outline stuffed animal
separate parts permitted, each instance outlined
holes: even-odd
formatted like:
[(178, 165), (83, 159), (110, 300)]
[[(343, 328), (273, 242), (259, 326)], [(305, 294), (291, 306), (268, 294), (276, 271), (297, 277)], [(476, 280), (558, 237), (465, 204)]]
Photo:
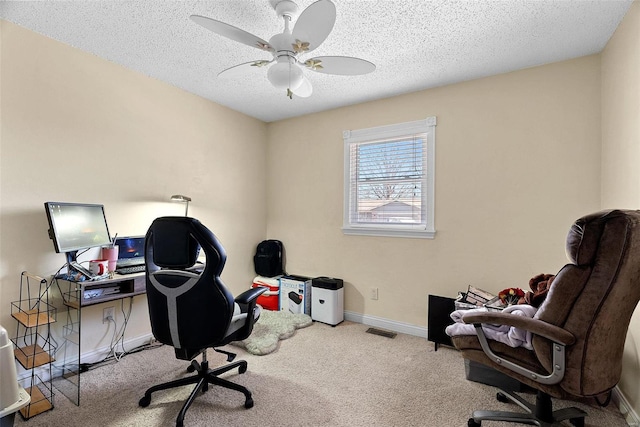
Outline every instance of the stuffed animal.
[(520, 298), (517, 304), (528, 304), (538, 308), (544, 300), (555, 277), (555, 275), (547, 274), (539, 274), (530, 279), (529, 284), (532, 291), (527, 291), (524, 297)]

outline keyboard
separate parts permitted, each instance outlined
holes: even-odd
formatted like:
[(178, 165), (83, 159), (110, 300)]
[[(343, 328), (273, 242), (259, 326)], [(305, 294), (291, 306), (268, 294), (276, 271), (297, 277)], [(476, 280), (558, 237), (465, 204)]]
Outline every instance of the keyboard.
[(141, 272), (145, 272), (145, 265), (135, 265), (137, 266), (120, 267), (116, 269), (116, 272), (123, 275)]

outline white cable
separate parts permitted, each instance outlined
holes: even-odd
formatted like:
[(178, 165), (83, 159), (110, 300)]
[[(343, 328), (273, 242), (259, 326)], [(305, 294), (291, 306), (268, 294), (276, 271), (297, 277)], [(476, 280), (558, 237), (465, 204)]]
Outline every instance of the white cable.
[[(121, 311), (123, 315), (124, 321), (118, 333), (118, 337), (115, 342), (113, 346), (113, 355), (116, 361), (120, 361), (122, 357), (128, 353), (125, 348), (124, 343), (124, 338), (129, 319), (131, 315), (132, 311), (132, 299), (134, 298), (129, 298), (129, 309), (127, 314), (124, 309), (124, 302), (125, 301), (121, 300)], [(122, 352), (118, 354), (115, 350), (117, 347), (119, 341), (122, 349)]]

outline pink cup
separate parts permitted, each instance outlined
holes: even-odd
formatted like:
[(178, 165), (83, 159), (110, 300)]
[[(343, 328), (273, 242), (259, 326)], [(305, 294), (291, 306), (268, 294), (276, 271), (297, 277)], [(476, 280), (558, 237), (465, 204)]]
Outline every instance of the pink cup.
[(115, 271), (118, 258), (119, 246), (115, 244), (115, 246), (102, 247), (102, 258), (108, 260), (108, 271), (111, 272)]

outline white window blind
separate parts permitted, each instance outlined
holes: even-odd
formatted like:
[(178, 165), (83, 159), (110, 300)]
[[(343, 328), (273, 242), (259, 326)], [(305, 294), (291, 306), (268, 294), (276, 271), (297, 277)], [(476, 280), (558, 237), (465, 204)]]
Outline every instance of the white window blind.
[(358, 234), (412, 237), (433, 237), (435, 233), (433, 222), (433, 165), (435, 116), (425, 120), (375, 128), (344, 132), (345, 150), (345, 212), (343, 230), (346, 234)]

